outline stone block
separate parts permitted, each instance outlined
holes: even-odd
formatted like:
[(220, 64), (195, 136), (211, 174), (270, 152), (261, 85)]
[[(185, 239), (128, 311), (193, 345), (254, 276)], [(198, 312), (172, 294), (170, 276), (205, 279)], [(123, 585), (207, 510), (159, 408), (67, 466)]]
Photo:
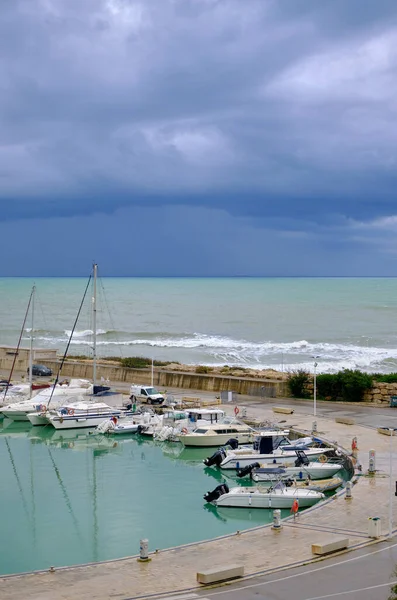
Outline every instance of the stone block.
[(231, 564), (229, 565), (222, 566), (215, 568), (201, 571), (197, 573), (197, 581), (202, 584), (209, 584), (228, 580), (243, 577), (244, 575), (244, 566), (240, 564)]
[(349, 425), (354, 425), (355, 423), (354, 419), (345, 417), (339, 417), (335, 419), (335, 422), (338, 423)]
[(337, 538), (332, 540), (323, 542), (323, 543), (312, 544), (312, 554), (318, 555), (322, 555), (327, 554), (341, 550), (347, 548), (349, 544), (349, 538)]
[(273, 407), (272, 409), (274, 413), (292, 414), (294, 411), (295, 410), (287, 407)]

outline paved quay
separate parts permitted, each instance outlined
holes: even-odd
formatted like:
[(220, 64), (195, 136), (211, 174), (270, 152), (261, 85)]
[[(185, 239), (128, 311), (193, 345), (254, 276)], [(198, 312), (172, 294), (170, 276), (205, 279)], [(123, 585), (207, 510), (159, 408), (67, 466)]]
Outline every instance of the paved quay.
[[(141, 563), (134, 557), (103, 563), (30, 574), (0, 578), (0, 597), (4, 600), (27, 598), (37, 600), (80, 599), (103, 600), (111, 598), (124, 599), (198, 590), (196, 575), (197, 571), (220, 567), (233, 563), (244, 564), (246, 577), (265, 573), (316, 560), (311, 551), (312, 544), (320, 544), (339, 537), (348, 537), (350, 549), (373, 542), (368, 535), (369, 517), (380, 517), (383, 537), (388, 535), (390, 487), (390, 460), (396, 461), (397, 440), (380, 434), (374, 428), (337, 423), (333, 417), (316, 417), (318, 435), (343, 447), (350, 450), (353, 437), (358, 437), (358, 458), (362, 468), (361, 474), (356, 473), (351, 500), (346, 499), (344, 491), (326, 502), (301, 513), (295, 521), (291, 518), (284, 521), (281, 531), (273, 530), (271, 525), (225, 537), (150, 554), (151, 562)], [(275, 401), (271, 404), (254, 403), (248, 407), (248, 417), (282, 423), (284, 427), (291, 426), (303, 431), (311, 432), (313, 416), (298, 408), (291, 414), (274, 414), (271, 406), (278, 405)], [(376, 475), (372, 478), (367, 476), (370, 449), (376, 451)], [(395, 517), (394, 479), (393, 481), (393, 521)], [(231, 412), (233, 407), (229, 405), (226, 409)]]

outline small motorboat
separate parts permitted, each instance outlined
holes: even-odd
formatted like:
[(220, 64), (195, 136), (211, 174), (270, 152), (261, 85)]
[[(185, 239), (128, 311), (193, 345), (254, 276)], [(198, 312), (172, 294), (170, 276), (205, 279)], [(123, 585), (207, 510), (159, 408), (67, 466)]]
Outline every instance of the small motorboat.
[(310, 507), (326, 497), (324, 493), (306, 488), (301, 488), (294, 486), (286, 486), (283, 482), (279, 481), (275, 486), (270, 488), (261, 486), (249, 487), (234, 487), (230, 489), (226, 483), (220, 484), (211, 492), (207, 492), (204, 496), (205, 501), (219, 507), (263, 508), (268, 509), (291, 509), (294, 501), (297, 501), (299, 508), (305, 508)]
[(282, 479), (292, 478), (300, 481), (324, 479), (332, 477), (342, 470), (343, 466), (340, 462), (330, 462), (310, 461), (303, 450), (296, 451), (297, 458), (292, 462), (286, 462), (276, 461), (265, 463), (254, 462), (247, 466), (242, 468), (237, 471), (237, 477), (243, 477), (249, 475), (253, 481), (258, 482), (273, 481), (277, 475)]
[(304, 481), (299, 481), (291, 480), (287, 485), (295, 486), (302, 489), (306, 489), (313, 490), (324, 493), (334, 491), (338, 488), (343, 485), (344, 482), (342, 478), (337, 476), (338, 477), (334, 477), (326, 479), (311, 481), (309, 478)]

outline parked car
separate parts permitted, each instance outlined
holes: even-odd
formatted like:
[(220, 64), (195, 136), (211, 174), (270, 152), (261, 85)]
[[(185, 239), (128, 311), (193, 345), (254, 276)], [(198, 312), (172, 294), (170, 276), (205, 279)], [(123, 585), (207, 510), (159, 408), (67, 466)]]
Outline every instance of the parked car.
[[(37, 376), (51, 376), (52, 374), (52, 370), (46, 366), (45, 365), (35, 364), (36, 365), (32, 365), (32, 375)], [(29, 375), (29, 369), (28, 367), (27, 372)]]

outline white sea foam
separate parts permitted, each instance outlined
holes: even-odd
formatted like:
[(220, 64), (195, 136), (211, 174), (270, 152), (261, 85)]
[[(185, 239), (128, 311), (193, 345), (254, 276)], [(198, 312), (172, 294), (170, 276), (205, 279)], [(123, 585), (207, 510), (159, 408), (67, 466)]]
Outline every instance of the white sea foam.
[[(290, 371), (298, 369), (313, 371), (315, 359), (318, 363), (317, 372), (333, 372), (345, 368), (372, 371), (387, 372), (386, 365), (397, 366), (397, 349), (337, 343), (322, 343), (314, 344), (304, 340), (278, 343), (270, 341), (252, 342), (221, 336), (201, 334), (170, 336), (163, 333), (157, 338), (154, 334), (119, 341), (115, 340), (97, 339), (97, 345), (105, 350), (107, 346), (113, 355), (115, 347), (130, 347), (130, 353), (144, 354), (155, 348), (165, 351), (178, 351), (179, 360), (190, 364), (205, 363), (214, 365), (242, 365), (253, 368), (275, 368), (279, 370)], [(78, 336), (73, 336), (71, 343), (72, 347), (91, 348), (92, 342), (90, 329), (77, 332)], [(59, 337), (40, 336), (36, 339), (54, 347), (65, 343), (65, 338)]]
[[(94, 333), (92, 329), (85, 329), (87, 330), (75, 331), (74, 330), (73, 337), (76, 338), (92, 337)], [(97, 331), (97, 335), (103, 335), (107, 333), (107, 331), (106, 330), (98, 329)], [(72, 332), (72, 330), (66, 330), (65, 329), (64, 334), (69, 338)]]

